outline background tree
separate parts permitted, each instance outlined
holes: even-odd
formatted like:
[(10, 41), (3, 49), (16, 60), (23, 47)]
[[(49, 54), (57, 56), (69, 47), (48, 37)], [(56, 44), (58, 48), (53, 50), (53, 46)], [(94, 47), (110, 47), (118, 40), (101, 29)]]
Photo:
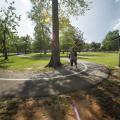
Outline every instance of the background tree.
[(32, 44), (33, 48), (33, 51), (36, 52), (40, 52), (44, 51), (45, 55), (47, 53), (45, 52), (49, 49), (50, 43), (50, 38), (48, 34), (47, 35), (47, 31), (45, 37), (43, 37), (41, 29), (39, 28), (40, 29), (36, 31), (34, 37), (35, 35), (35, 39)]
[(84, 43), (83, 33), (78, 29), (77, 29), (70, 24), (66, 26), (64, 24), (64, 26), (61, 31), (61, 28), (60, 31), (60, 46), (62, 50), (67, 51), (71, 49), (71, 48), (75, 48), (77, 51), (81, 51), (83, 49)]
[[(3, 35), (2, 30), (2, 26), (0, 25), (0, 53), (3, 53)], [(0, 23), (2, 22), (0, 18)]]
[(31, 52), (31, 41), (29, 40), (31, 40), (29, 35), (27, 35), (25, 36), (20, 38), (22, 47), (20, 48), (22, 48), (22, 52), (24, 52), (26, 54), (30, 52)]
[(92, 42), (90, 45), (90, 49), (93, 51), (99, 51), (101, 46), (101, 43)]
[(1, 8), (0, 13), (1, 18), (0, 25), (2, 29), (3, 35), (3, 43), (2, 41), (3, 45), (3, 49), (4, 55), (5, 60), (8, 59), (7, 50), (7, 40), (6, 42), (7, 38), (7, 34), (8, 35), (12, 32), (16, 32), (16, 26), (18, 26), (18, 21), (20, 20), (20, 16), (17, 16), (15, 12), (16, 9), (15, 8), (13, 5), (14, 5), (14, 1), (10, 3), (9, 4), (6, 0), (6, 2), (8, 6), (7, 8)]
[[(20, 37), (14, 34), (10, 37), (12, 38), (9, 40), (13, 43), (11, 43), (11, 48), (15, 47), (14, 48), (14, 49), (10, 50), (13, 51), (14, 50), (14, 54), (15, 53), (19, 54), (21, 52), (22, 46)], [(13, 40), (11, 40), (11, 39), (12, 39)]]
[(74, 40), (74, 47), (77, 51), (81, 52), (79, 51), (83, 50), (84, 44), (85, 44), (85, 40), (83, 36), (83, 32), (77, 28), (75, 31)]
[(35, 22), (35, 29), (34, 27), (35, 32), (34, 35), (35, 39), (32, 45), (33, 51), (38, 52), (44, 51), (45, 54), (48, 48), (49, 50), (50, 42), (50, 23), (51, 25), (50, 18), (51, 20), (48, 10), (47, 6), (44, 2), (45, 7), (43, 7), (43, 2), (39, 1), (31, 0), (32, 4), (33, 4), (33, 8), (29, 14), (29, 18)]
[(70, 48), (74, 46), (74, 41), (75, 29), (70, 23), (69, 19), (65, 17), (60, 17), (60, 23), (59, 21), (60, 25), (60, 31), (59, 29), (60, 35), (59, 34), (60, 38), (60, 49), (64, 51), (68, 51)]
[(119, 36), (119, 31), (117, 30), (113, 31), (108, 32), (108, 33), (102, 43), (102, 49), (105, 50), (110, 51), (114, 51), (119, 49), (119, 41), (120, 40), (116, 39), (117, 40), (113, 39)]
[(46, 26), (42, 25), (44, 26), (41, 27), (37, 25), (35, 28), (35, 35), (34, 33), (35, 39), (33, 43), (33, 49), (37, 52), (44, 51), (45, 55), (47, 53), (45, 52), (49, 49), (50, 43), (50, 35), (49, 31)]
[(90, 50), (91, 46), (89, 43), (85, 43), (83, 51), (86, 52)]
[(7, 36), (7, 52), (10, 53), (16, 53), (16, 49), (14, 45), (14, 41), (15, 33), (11, 33), (13, 32), (9, 33), (9, 36)]

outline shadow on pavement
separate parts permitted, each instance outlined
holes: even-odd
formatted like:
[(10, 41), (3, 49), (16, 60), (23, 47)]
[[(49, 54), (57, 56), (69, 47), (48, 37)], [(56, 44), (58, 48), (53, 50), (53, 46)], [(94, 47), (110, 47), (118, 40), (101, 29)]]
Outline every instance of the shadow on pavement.
[[(92, 84), (88, 81), (90, 81), (90, 79), (83, 76), (79, 74), (78, 75), (74, 75), (69, 77), (52, 79), (43, 79), (37, 80), (37, 77), (36, 80), (19, 81), (6, 81), (4, 84), (4, 81), (0, 81), (0, 85), (1, 83), (3, 88), (0, 92), (0, 97), (24, 97), (44, 97), (48, 96), (57, 95), (73, 91), (87, 88), (91, 86)], [(63, 76), (67, 74), (71, 74), (74, 72), (70, 71), (69, 71), (62, 67), (63, 68), (56, 69), (59, 73), (63, 75)], [(51, 78), (51, 75), (47, 75), (48, 78)], [(8, 90), (5, 91), (4, 88), (5, 88), (8, 87)]]
[[(17, 97), (26, 98), (39, 98), (41, 97), (52, 96), (53, 98), (54, 99), (50, 102), (54, 103), (52, 105), (46, 102), (45, 105), (46, 103), (45, 109), (48, 115), (51, 119), (52, 120), (65, 120), (65, 113), (64, 109), (61, 108), (61, 106), (56, 99), (57, 99), (57, 95), (65, 93), (68, 93), (72, 91), (82, 90), (86, 92), (87, 94), (88, 95), (95, 99), (100, 106), (102, 111), (111, 118), (108, 120), (114, 120), (112, 119), (119, 120), (120, 118), (119, 114), (120, 108), (120, 103), (116, 102), (114, 98), (119, 97), (120, 95), (120, 87), (119, 83), (111, 83), (106, 80), (107, 81), (104, 81), (103, 85), (99, 85), (99, 87), (95, 86), (94, 87), (92, 91), (90, 90), (92, 89), (85, 89), (92, 86), (91, 79), (88, 73), (81, 73), (84, 75), (79, 74), (64, 78), (60, 78), (52, 80), (53, 79), (48, 80), (42, 79), (38, 80), (24, 81), (24, 83), (20, 81), (14, 82), (11, 86), (10, 83), (12, 81), (6, 81), (6, 82), (5, 84), (4, 82), (2, 87), (7, 86), (9, 87), (9, 91), (6, 93), (2, 92), (0, 97), (3, 98)], [(97, 113), (97, 109), (93, 109), (89, 108), (90, 112), (97, 120), (101, 120), (101, 116)], [(63, 75), (70, 74), (73, 72), (63, 68), (58, 68), (57, 71)], [(85, 112), (85, 109), (79, 109), (79, 112), (84, 114), (80, 116), (84, 118), (86, 117), (87, 118), (82, 120), (90, 120), (89, 115), (88, 117), (86, 113), (88, 109), (88, 107)], [(80, 94), (77, 94), (79, 95), (75, 98), (77, 102), (78, 101), (82, 99)], [(33, 120), (34, 116), (32, 116), (31, 112), (29, 113), (31, 116), (29, 120)], [(32, 109), (31, 110), (33, 114), (32, 108), (33, 110), (34, 106), (30, 106), (32, 107), (28, 109)], [(105, 115), (103, 120), (105, 120), (107, 119)], [(13, 89), (13, 86), (16, 86), (16, 89)], [(110, 87), (113, 87), (112, 91), (111, 91)], [(52, 77), (48, 75), (47, 75), (47, 77)], [(3, 84), (1, 82), (0, 80), (0, 84)], [(56, 104), (57, 106), (57, 107), (55, 106)], [(18, 112), (17, 109), (16, 112)], [(18, 109), (20, 108), (15, 108)], [(58, 113), (59, 110), (59, 115)], [(117, 87), (117, 91), (116, 89)]]

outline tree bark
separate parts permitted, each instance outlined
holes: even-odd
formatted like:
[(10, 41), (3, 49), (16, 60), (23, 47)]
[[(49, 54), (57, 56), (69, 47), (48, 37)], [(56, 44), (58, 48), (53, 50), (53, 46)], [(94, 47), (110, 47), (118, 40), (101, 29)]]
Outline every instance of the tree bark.
[(3, 45), (4, 57), (5, 60), (9, 59), (8, 58), (7, 50), (6, 43), (6, 26), (5, 24), (5, 29), (3, 35), (4, 33)]
[(59, 42), (59, 25), (58, 10), (58, 0), (52, 0), (52, 25), (53, 23), (52, 32), (52, 44), (51, 42), (52, 53), (50, 61), (48, 65), (46, 66), (49, 67), (55, 67), (53, 68), (61, 66), (60, 57)]

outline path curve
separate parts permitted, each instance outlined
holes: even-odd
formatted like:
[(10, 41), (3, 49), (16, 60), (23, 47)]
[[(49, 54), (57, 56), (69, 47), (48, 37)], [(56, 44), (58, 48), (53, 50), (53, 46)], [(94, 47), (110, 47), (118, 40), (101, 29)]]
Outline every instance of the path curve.
[(56, 95), (65, 93), (77, 90), (85, 89), (100, 82), (108, 77), (109, 73), (109, 69), (104, 66), (98, 64), (87, 62), (83, 62), (79, 61), (78, 64), (78, 66), (79, 67), (78, 71), (74, 70), (76, 69), (70, 70), (68, 66), (56, 69), (54, 72), (44, 73), (40, 73), (36, 74), (33, 76), (29, 75), (31, 76), (29, 78), (19, 79), (21, 78), (16, 79), (12, 78), (9, 78), (5, 80), (4, 78), (0, 78), (0, 98), (13, 97), (43, 97), (52, 95)]
[[(48, 80), (51, 79), (63, 78), (68, 77), (79, 74), (83, 72), (87, 71), (87, 69), (88, 69), (86, 64), (82, 63), (79, 64), (83, 65), (82, 69), (80, 69), (82, 70), (78, 69), (75, 71), (74, 72), (75, 68), (74, 67), (72, 71), (71, 69), (72, 73), (64, 75), (57, 76), (55, 73), (54, 76), (50, 78), (48, 77), (43, 76), (42, 79)], [(22, 78), (22, 75), (21, 78), (17, 78), (17, 75), (15, 79), (13, 75), (12, 79), (10, 75), (10, 78), (4, 77), (5, 78), (1, 77), (0, 80), (6, 81), (5, 80), (9, 81), (10, 80), (14, 81), (19, 80), (23, 81), (26, 80), (32, 80), (35, 78), (33, 77), (37, 75), (36, 74), (32, 74), (34, 75), (27, 78)], [(70, 69), (70, 68), (71, 67), (67, 68)], [(52, 73), (47, 73), (50, 74)], [(6, 75), (5, 74), (5, 76), (6, 76)], [(26, 75), (26, 77), (27, 77), (27, 76)], [(39, 79), (39, 78), (38, 77), (38, 79)]]

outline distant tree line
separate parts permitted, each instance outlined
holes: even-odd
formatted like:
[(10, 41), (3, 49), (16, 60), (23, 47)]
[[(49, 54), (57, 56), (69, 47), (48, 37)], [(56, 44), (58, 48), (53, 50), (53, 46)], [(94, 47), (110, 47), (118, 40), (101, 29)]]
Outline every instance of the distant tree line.
[[(84, 40), (83, 33), (78, 29), (77, 29), (70, 24), (71, 23), (67, 24), (66, 22), (66, 26), (61, 28), (60, 29), (60, 48), (61, 52), (68, 52), (71, 48), (75, 48), (76, 50), (80, 52), (83, 51), (85, 52), (90, 51), (118, 51), (119, 47), (119, 39), (113, 39), (119, 36), (119, 31), (117, 30), (110, 32), (106, 35), (104, 41), (103, 39), (102, 43), (93, 42), (89, 43), (85, 43), (85, 38)], [(49, 49), (50, 52), (50, 43), (51, 39), (50, 36), (45, 35), (44, 38), (41, 38), (42, 34), (42, 31), (38, 31), (38, 32), (39, 33), (35, 32), (35, 37), (34, 39), (32, 38), (28, 35), (22, 37), (18, 36), (14, 33), (12, 33), (8, 36), (7, 37), (7, 44), (6, 42), (7, 51), (8, 53), (12, 53), (21, 54), (21, 53), (25, 54), (33, 52), (41, 53), (42, 51), (45, 55)], [(0, 32), (0, 53), (3, 53), (4, 55), (3, 38), (3, 34), (1, 29)], [(69, 22), (69, 20), (66, 21)]]
[(87, 42), (85, 45), (83, 51), (118, 51), (120, 46), (120, 39), (119, 41), (120, 37), (119, 39), (120, 34), (119, 36), (119, 30), (116, 30), (108, 32), (103, 41), (100, 43), (93, 42), (89, 44)]
[[(107, 51), (118, 51), (119, 50), (120, 42), (119, 44), (120, 40), (119, 41), (120, 38), (118, 38), (119, 36), (119, 30), (114, 30), (116, 31), (112, 31), (108, 32), (108, 33), (105, 37), (105, 38), (102, 43), (101, 49)], [(119, 39), (114, 39), (117, 38)]]

